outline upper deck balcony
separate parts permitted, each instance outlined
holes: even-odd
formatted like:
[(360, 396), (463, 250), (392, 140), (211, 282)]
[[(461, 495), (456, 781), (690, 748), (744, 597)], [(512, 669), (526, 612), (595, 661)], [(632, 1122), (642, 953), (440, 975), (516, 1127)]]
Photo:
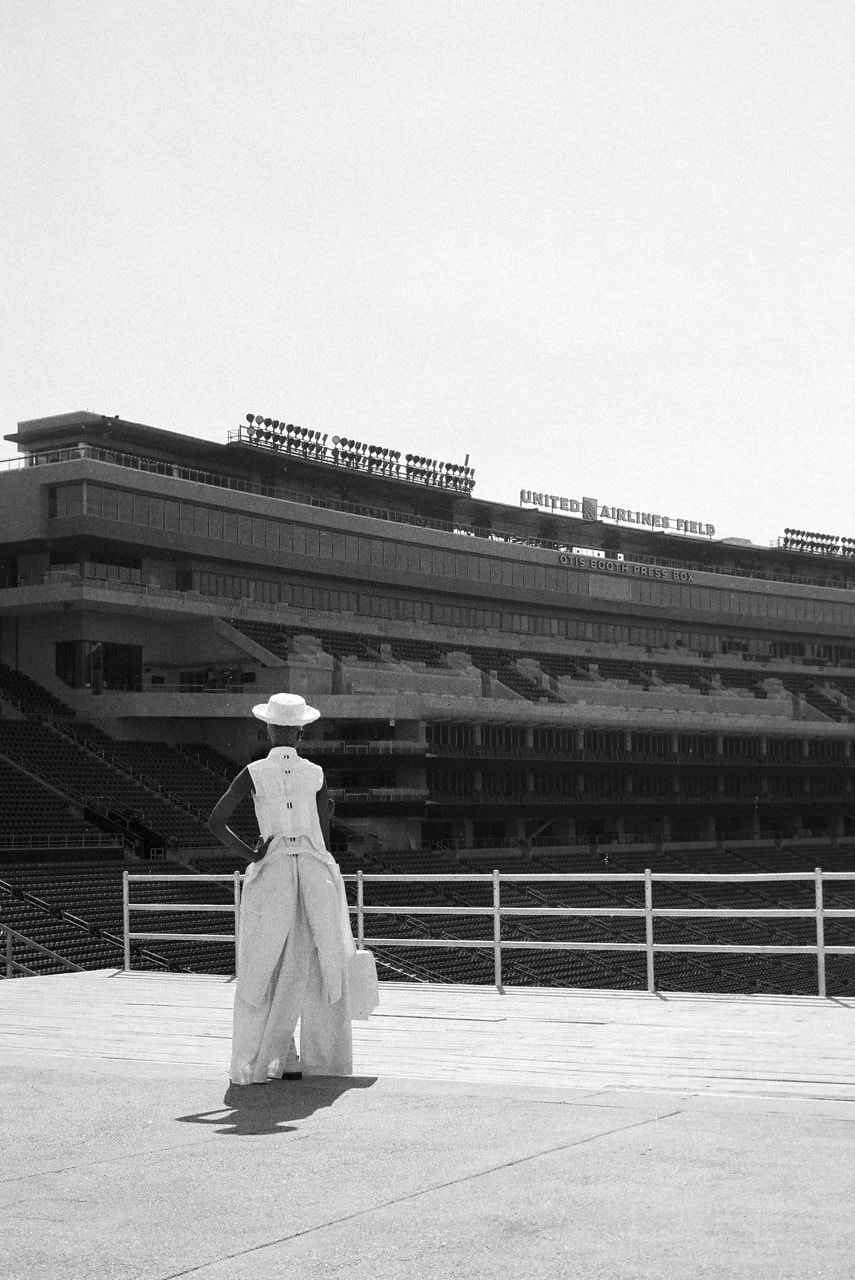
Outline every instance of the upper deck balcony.
[(597, 553), (642, 564), (697, 572), (852, 589), (855, 585), (855, 545), (803, 550), (786, 538), (782, 546), (766, 548), (719, 542), (683, 531), (678, 535), (632, 527), (616, 528), (601, 522), (473, 498), (474, 470), (467, 463), (446, 463), (358, 442), (337, 436), (328, 441), (316, 432), (276, 422), (276, 432), (259, 419), (230, 433), (226, 445), (102, 415), (83, 412), (21, 422), (17, 432), (6, 435), (25, 455), (13, 465), (58, 465), (84, 456), (215, 487), (282, 497), (309, 505), (510, 544), (576, 553), (580, 546), (600, 549)]

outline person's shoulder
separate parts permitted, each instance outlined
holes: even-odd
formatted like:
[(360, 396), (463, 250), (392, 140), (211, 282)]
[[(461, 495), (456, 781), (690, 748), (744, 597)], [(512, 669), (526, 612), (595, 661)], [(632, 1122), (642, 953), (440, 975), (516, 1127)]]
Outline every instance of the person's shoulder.
[(323, 768), (317, 764), (302, 757), (300, 759), (304, 768), (318, 774), (323, 774)]
[(307, 776), (311, 776), (322, 781), (324, 777), (324, 772), (322, 767), (308, 760), (303, 757), (299, 757), (301, 765)]

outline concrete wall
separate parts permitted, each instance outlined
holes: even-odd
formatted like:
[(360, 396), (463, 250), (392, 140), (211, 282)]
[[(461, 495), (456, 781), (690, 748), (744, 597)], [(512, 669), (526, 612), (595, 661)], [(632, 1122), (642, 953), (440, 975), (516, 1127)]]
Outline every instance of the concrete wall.
[(481, 693), (481, 673), (474, 668), (464, 669), (417, 667), (411, 664), (355, 664), (342, 661), (339, 691), (343, 693), (362, 694), (384, 693), (427, 694), (442, 696), (478, 697)]
[(43, 537), (47, 512), (45, 495), (43, 504), (44, 486), (55, 482), (66, 474), (63, 466), (40, 466), (0, 472), (0, 542), (18, 543)]
[(749, 716), (760, 718), (793, 718), (792, 700), (788, 697), (764, 700), (732, 690), (707, 695), (679, 691), (673, 686), (643, 690), (630, 686), (618, 686), (613, 683), (580, 682), (562, 676), (558, 681), (558, 690), (568, 704), (576, 706), (595, 706), (687, 712), (700, 715)]

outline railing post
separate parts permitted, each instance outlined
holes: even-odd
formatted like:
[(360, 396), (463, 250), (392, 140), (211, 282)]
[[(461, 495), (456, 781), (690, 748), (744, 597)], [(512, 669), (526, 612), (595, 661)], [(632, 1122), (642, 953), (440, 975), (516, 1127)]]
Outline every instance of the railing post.
[(818, 995), (822, 998), (826, 998), (825, 956), (824, 941), (823, 883), (821, 868), (815, 868), (816, 937), (818, 986)]
[(360, 868), (357, 872), (357, 947), (361, 952), (364, 948), (364, 914), (363, 910), (364, 900), (364, 894), (363, 873)]
[(501, 926), (501, 872), (497, 869), (493, 869), (493, 926), (494, 948), (494, 979), (496, 988), (500, 991), (503, 989), (502, 984)]
[(235, 870), (233, 877), (234, 908), (235, 914), (234, 924), (235, 946), (235, 973), (237, 976), (239, 960), (240, 922), (241, 888), (241, 874), (239, 870)]
[(124, 968), (125, 972), (129, 972), (131, 967), (130, 936), (129, 879), (129, 872), (124, 869), (123, 876), (123, 924), (124, 946)]
[(13, 937), (11, 931), (7, 928), (4, 929), (6, 937), (5, 954), (6, 952), (6, 978), (13, 978)]
[(648, 867), (644, 873), (645, 905), (646, 956), (647, 974), (647, 991), (651, 994), (655, 992), (655, 978), (653, 934), (653, 927), (652, 880), (651, 871)]

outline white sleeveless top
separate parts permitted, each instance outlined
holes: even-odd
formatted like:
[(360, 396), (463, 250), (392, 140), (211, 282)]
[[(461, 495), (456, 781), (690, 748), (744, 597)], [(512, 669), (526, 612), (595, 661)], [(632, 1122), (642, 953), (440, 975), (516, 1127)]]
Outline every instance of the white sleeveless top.
[(297, 852), (301, 849), (332, 860), (327, 852), (317, 810), (317, 795), (324, 783), (323, 769), (304, 759), (292, 747), (273, 747), (265, 759), (251, 763), (248, 767), (254, 790), (253, 799), (260, 833), (263, 839), (274, 838), (271, 850)]

